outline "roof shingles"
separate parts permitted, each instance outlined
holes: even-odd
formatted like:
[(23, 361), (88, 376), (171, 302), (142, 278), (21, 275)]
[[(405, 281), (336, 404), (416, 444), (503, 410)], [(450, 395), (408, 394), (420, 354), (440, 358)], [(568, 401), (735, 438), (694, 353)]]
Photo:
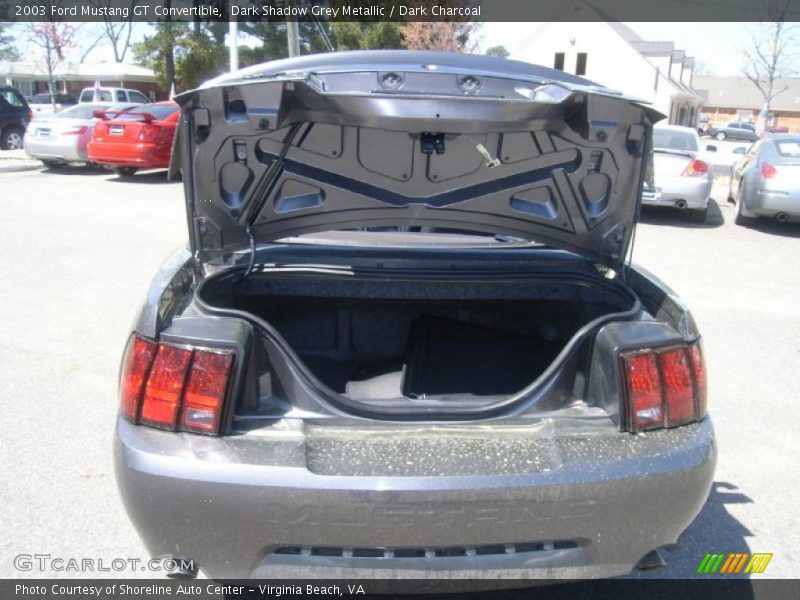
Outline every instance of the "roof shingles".
[[(764, 98), (756, 86), (750, 80), (743, 76), (720, 77), (716, 76), (694, 76), (693, 86), (707, 97), (706, 107), (733, 108), (760, 110), (764, 105)], [(776, 80), (776, 89), (781, 91), (773, 99), (771, 106), (772, 110), (795, 111), (800, 112), (800, 78), (783, 78)]]

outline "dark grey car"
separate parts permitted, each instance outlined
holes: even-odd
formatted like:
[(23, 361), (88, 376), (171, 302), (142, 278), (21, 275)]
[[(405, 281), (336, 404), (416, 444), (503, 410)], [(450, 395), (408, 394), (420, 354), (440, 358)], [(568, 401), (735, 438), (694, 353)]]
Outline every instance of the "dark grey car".
[(724, 126), (719, 128), (714, 128), (706, 133), (713, 136), (718, 140), (722, 141), (728, 139), (735, 140), (754, 141), (759, 138), (754, 125), (750, 123), (741, 121), (733, 121), (728, 123)]
[(174, 159), (183, 171), (191, 247), (171, 257), (154, 279), (123, 357), (115, 450), (118, 485), (129, 515), (150, 553), (191, 559), (212, 577), (597, 577), (627, 573), (656, 548), (675, 543), (706, 501), (716, 461), (714, 434), (706, 409), (706, 375), (698, 330), (686, 305), (656, 277), (625, 262), (636, 220), (652, 124), (662, 115), (631, 100), (563, 72), (495, 58), (421, 52), (380, 51), (307, 56), (244, 69), (178, 97), (183, 112)]

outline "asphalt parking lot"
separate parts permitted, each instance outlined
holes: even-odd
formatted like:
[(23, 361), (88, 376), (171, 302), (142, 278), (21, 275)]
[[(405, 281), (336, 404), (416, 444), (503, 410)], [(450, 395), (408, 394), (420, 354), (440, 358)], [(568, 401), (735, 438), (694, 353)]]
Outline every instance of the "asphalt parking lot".
[[(56, 557), (145, 558), (145, 552), (118, 499), (112, 467), (111, 445), (116, 411), (116, 378), (120, 355), (138, 302), (156, 268), (187, 236), (181, 184), (166, 182), (163, 172), (143, 173), (126, 182), (104, 170), (79, 169), (51, 172), (31, 168), (0, 171), (0, 246), (4, 280), (0, 290), (0, 385), (4, 424), (0, 445), (0, 502), (5, 514), (0, 546), (0, 577), (76, 576), (67, 572), (21, 572), (14, 567), (15, 555), (41, 553)], [(665, 553), (668, 568), (636, 576), (690, 577), (706, 552), (773, 552), (766, 576), (796, 577), (800, 531), (795, 507), (800, 505), (800, 445), (795, 420), (800, 362), (800, 268), (800, 225), (763, 223), (751, 228), (736, 227), (723, 185), (716, 186), (706, 225), (692, 224), (670, 209), (645, 209), (636, 237), (634, 258), (669, 283), (692, 308), (704, 336), (710, 382), (710, 408), (718, 432), (719, 458), (715, 482), (709, 501), (676, 550)], [(124, 570), (126, 576), (147, 575)]]

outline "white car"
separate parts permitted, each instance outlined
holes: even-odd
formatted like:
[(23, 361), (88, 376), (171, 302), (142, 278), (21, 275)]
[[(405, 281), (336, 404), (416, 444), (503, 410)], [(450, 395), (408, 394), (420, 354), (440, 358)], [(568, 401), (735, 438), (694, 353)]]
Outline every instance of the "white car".
[(693, 128), (671, 125), (656, 125), (653, 130), (653, 143), (655, 194), (643, 195), (642, 204), (674, 207), (687, 212), (687, 216), (694, 222), (703, 223), (706, 219), (708, 202), (713, 182), (713, 177), (711, 165), (701, 152), (699, 136)]
[(105, 102), (114, 103), (127, 103), (142, 104), (151, 103), (153, 100), (143, 93), (138, 90), (118, 87), (89, 87), (83, 89), (79, 97), (79, 103)]
[(98, 119), (95, 113), (102, 110), (121, 111), (130, 109), (140, 105), (132, 103), (111, 104), (107, 103), (83, 103), (67, 108), (56, 114), (46, 115), (35, 119), (28, 125), (24, 140), (24, 148), (27, 154), (42, 161), (48, 169), (57, 169), (69, 163), (88, 163), (87, 145), (92, 136), (93, 128)]

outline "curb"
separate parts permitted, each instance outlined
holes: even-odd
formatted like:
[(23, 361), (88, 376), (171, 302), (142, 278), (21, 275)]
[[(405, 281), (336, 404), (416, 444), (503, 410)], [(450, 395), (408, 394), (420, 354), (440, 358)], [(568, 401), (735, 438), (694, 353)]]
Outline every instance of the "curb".
[(0, 173), (16, 172), (32, 170), (38, 169), (42, 167), (41, 161), (32, 158), (20, 151), (5, 151), (0, 153)]

